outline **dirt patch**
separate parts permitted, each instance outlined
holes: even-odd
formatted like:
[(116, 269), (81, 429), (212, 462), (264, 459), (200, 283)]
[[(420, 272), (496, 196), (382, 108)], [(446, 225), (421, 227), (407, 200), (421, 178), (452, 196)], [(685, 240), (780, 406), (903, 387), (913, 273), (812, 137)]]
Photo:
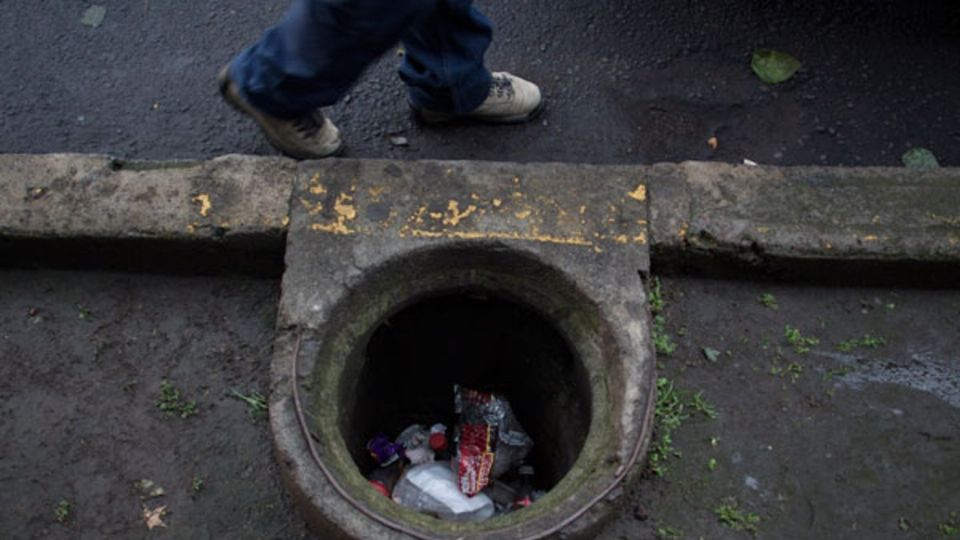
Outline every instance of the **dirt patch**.
[[(229, 396), (231, 391), (266, 393), (278, 288), (277, 281), (223, 278), (179, 278), (129, 274), (3, 271), (0, 275), (0, 356), (0, 484), (0, 528), (8, 538), (132, 538), (148, 534), (142, 510), (166, 505), (165, 528), (154, 529), (153, 535), (183, 538), (296, 538), (304, 536), (304, 526), (291, 509), (274, 464), (267, 419), (249, 417), (247, 403)], [(157, 405), (164, 379), (178, 392), (181, 404), (196, 402), (195, 415), (165, 414)], [(164, 489), (165, 495), (143, 502), (134, 483), (147, 478)], [(62, 524), (56, 521), (61, 500), (69, 505)]]

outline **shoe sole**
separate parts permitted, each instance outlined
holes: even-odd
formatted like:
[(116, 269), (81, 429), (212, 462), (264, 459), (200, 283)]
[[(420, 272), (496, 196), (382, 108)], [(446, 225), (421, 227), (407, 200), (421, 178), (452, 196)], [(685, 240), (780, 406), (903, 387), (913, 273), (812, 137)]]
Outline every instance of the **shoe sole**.
[(527, 114), (510, 117), (497, 118), (487, 117), (476, 117), (468, 115), (456, 115), (422, 110), (412, 106), (411, 108), (416, 118), (423, 123), (432, 125), (449, 123), (459, 121), (468, 121), (485, 123), (489, 124), (512, 125), (526, 123), (536, 118), (545, 109), (546, 101), (543, 97), (536, 108)]
[(342, 139), (335, 150), (324, 155), (304, 154), (295, 149), (291, 150), (286, 148), (282, 142), (258, 119), (260, 113), (245, 101), (236, 89), (228, 71), (228, 67), (224, 67), (218, 75), (218, 89), (225, 102), (237, 111), (250, 117), (256, 122), (271, 145), (285, 155), (300, 160), (320, 159), (341, 156), (345, 151), (345, 145)]

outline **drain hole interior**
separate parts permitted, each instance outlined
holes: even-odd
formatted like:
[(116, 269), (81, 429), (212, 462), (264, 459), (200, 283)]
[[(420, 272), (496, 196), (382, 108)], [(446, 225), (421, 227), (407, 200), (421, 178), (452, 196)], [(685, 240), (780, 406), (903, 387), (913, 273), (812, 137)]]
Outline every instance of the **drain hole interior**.
[(440, 422), (452, 427), (455, 423), (453, 389), (455, 384), (506, 395), (519, 421), (536, 444), (526, 461), (536, 469), (535, 486), (548, 491), (571, 469), (584, 443), (590, 423), (590, 392), (586, 373), (561, 334), (543, 316), (516, 302), (480, 291), (461, 291), (419, 301), (390, 316), (372, 333), (366, 347), (366, 360), (352, 395), (352, 413), (341, 419), (341, 432), (361, 473), (368, 474), (375, 466), (365, 448), (366, 442), (379, 432), (394, 437), (412, 423), (429, 425)]

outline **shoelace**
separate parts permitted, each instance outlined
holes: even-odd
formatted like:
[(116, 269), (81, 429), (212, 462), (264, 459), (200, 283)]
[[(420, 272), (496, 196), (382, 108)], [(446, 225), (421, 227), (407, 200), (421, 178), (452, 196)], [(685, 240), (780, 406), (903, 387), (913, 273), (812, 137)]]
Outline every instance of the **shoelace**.
[(312, 137), (316, 135), (318, 131), (322, 128), (325, 122), (325, 118), (320, 111), (315, 111), (294, 120), (294, 126), (297, 131), (308, 137)]
[(509, 78), (502, 76), (494, 76), (492, 80), (490, 93), (498, 98), (512, 98), (514, 94), (514, 89), (511, 81)]

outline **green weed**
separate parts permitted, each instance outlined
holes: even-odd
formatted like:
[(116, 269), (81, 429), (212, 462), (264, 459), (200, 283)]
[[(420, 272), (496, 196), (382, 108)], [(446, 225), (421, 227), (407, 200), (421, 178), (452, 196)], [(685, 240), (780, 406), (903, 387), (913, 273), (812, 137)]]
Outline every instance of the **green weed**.
[(718, 463), (716, 459), (711, 457), (708, 461), (707, 464), (707, 469), (712, 472), (713, 471), (717, 468)]
[(756, 526), (760, 521), (759, 515), (753, 512), (741, 511), (736, 500), (732, 498), (728, 498), (718, 507), (714, 509), (714, 513), (721, 524), (730, 528), (737, 530), (746, 531), (756, 535), (757, 530)]
[(757, 299), (758, 302), (767, 308), (774, 310), (778, 310), (779, 307), (776, 299), (774, 295), (770, 293), (764, 293), (759, 297)]
[(677, 346), (665, 329), (666, 321), (662, 315), (656, 315), (653, 320), (652, 339), (654, 345), (657, 353), (668, 356), (676, 352)]
[(784, 336), (789, 344), (794, 347), (795, 351), (799, 353), (806, 353), (810, 351), (812, 346), (819, 344), (819, 339), (811, 336), (803, 336), (797, 328), (785, 325)]
[(55, 519), (59, 523), (63, 524), (67, 522), (72, 512), (72, 506), (70, 502), (66, 500), (60, 500), (57, 504), (54, 510)]
[(649, 294), (649, 304), (651, 311), (655, 314), (661, 313), (664, 309), (666, 304), (663, 295), (659, 278), (654, 277), (651, 281), (651, 284)]
[(886, 339), (882, 337), (874, 336), (867, 334), (859, 339), (852, 339), (840, 342), (837, 346), (837, 350), (841, 352), (849, 352), (857, 347), (874, 348), (878, 348), (886, 344)]
[(852, 351), (858, 344), (856, 340), (847, 340), (839, 343), (836, 347), (838, 351), (846, 353)]
[(649, 306), (653, 315), (652, 340), (657, 353), (666, 356), (673, 354), (676, 350), (677, 346), (666, 331), (666, 320), (663, 314), (666, 304), (659, 278), (652, 278), (649, 293)]
[(682, 538), (682, 534), (679, 530), (669, 526), (665, 526), (661, 527), (658, 527), (655, 532), (655, 537), (659, 540), (678, 540)]
[(960, 534), (960, 520), (958, 520), (957, 512), (950, 512), (948, 519), (939, 525), (939, 531), (944, 536), (955, 536)]
[(712, 404), (709, 403), (703, 396), (703, 391), (693, 394), (689, 404), (694, 410), (703, 414), (707, 417), (711, 419), (717, 418), (718, 414)]
[(251, 392), (249, 395), (245, 395), (235, 389), (232, 389), (230, 396), (240, 400), (246, 403), (248, 415), (249, 415), (252, 421), (265, 415), (268, 409), (267, 400), (263, 395), (256, 391)]
[(839, 368), (828, 369), (824, 372), (822, 376), (822, 381), (828, 381), (835, 377), (846, 375), (856, 370), (852, 367), (848, 366), (843, 366)]
[(160, 395), (156, 402), (157, 408), (169, 416), (178, 416), (183, 419), (196, 415), (198, 411), (196, 402), (191, 400), (189, 401), (183, 399), (179, 390), (175, 388), (165, 379), (161, 381), (160, 390)]
[(191, 486), (192, 490), (195, 494), (200, 492), (204, 489), (205, 485), (204, 479), (200, 476), (196, 476), (192, 479)]
[(700, 413), (712, 419), (718, 416), (716, 410), (703, 396), (702, 392), (691, 394), (676, 388), (669, 379), (662, 377), (657, 379), (657, 399), (655, 409), (656, 438), (651, 444), (651, 448), (648, 454), (648, 464), (652, 472), (658, 476), (663, 476), (667, 472), (666, 462), (672, 457), (679, 457), (680, 453), (672, 445), (672, 433), (690, 417), (689, 410)]
[(770, 375), (777, 376), (781, 378), (789, 376), (792, 382), (797, 382), (804, 371), (804, 366), (796, 362), (790, 362), (785, 367), (775, 363), (770, 369)]
[(657, 476), (663, 476), (666, 471), (665, 463), (670, 457), (680, 455), (672, 446), (672, 431), (680, 426), (687, 417), (683, 400), (679, 391), (675, 389), (673, 383), (666, 378), (657, 378), (657, 396), (655, 408), (655, 423), (657, 431), (657, 436), (648, 455), (648, 462), (651, 469)]

